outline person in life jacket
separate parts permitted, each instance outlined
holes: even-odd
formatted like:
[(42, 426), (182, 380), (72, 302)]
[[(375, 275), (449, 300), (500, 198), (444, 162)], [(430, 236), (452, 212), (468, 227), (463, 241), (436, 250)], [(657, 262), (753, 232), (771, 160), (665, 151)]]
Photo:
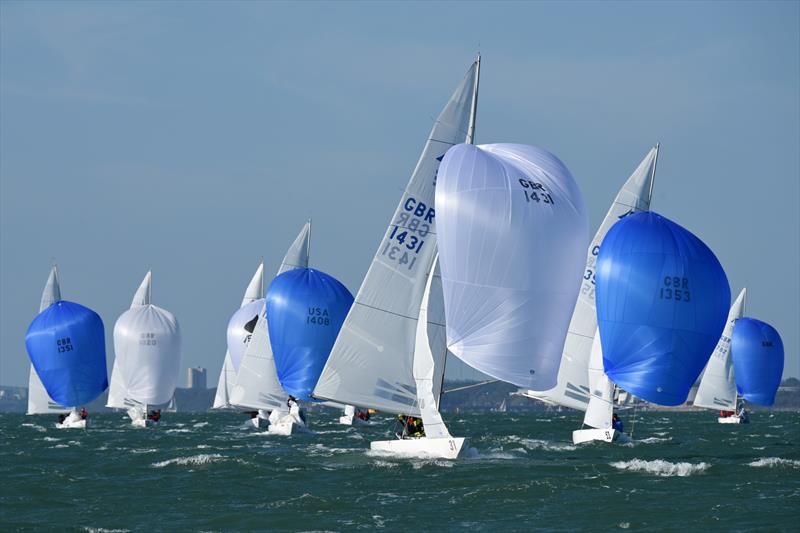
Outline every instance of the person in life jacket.
[(63, 424), (67, 416), (68, 415), (63, 413), (58, 415), (58, 422), (59, 424)]
[(155, 422), (159, 422), (161, 415), (161, 410), (159, 409), (157, 410), (153, 410), (148, 414), (147, 418)]
[(81, 419), (85, 420), (86, 419), (88, 418), (88, 412), (85, 407), (82, 407), (79, 414), (80, 414)]
[(726, 418), (734, 415), (734, 411), (721, 410), (720, 413), (720, 417), (722, 418)]
[(399, 413), (397, 416), (397, 422), (400, 427), (395, 433), (397, 438), (402, 439), (408, 438), (409, 433), (408, 432), (408, 419), (411, 418)]
[(370, 419), (370, 415), (368, 411), (362, 410), (357, 410), (355, 414), (355, 416), (359, 419), (363, 421), (367, 421)]
[(416, 417), (408, 417), (408, 433), (410, 437), (417, 438), (423, 437), (425, 436), (423, 424), (421, 419)]
[(612, 417), (612, 429), (613, 429), (621, 433), (623, 433), (623, 424), (621, 420), (615, 412)]

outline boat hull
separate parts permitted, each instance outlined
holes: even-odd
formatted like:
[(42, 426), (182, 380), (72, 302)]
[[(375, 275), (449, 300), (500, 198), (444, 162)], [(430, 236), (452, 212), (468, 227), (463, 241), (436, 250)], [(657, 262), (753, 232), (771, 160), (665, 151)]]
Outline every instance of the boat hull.
[(726, 417), (718, 417), (718, 423), (723, 424), (736, 424), (749, 423), (749, 421), (746, 417), (744, 418), (737, 415)]
[(57, 423), (56, 426), (57, 429), (86, 429), (87, 425), (87, 419), (80, 419), (82, 420), (72, 421), (66, 420), (62, 423)]
[(356, 426), (369, 426), (374, 424), (370, 421), (366, 420), (366, 421), (354, 416), (343, 415), (339, 418), (339, 422), (341, 425)]
[(383, 441), (373, 441), (370, 445), (370, 450), (402, 457), (417, 457), (451, 459), (457, 459), (468, 448), (465, 444), (467, 439), (462, 437), (438, 438), (434, 438), (420, 437), (422, 438), (398, 439)]
[(269, 420), (257, 416), (250, 419), (250, 423), (256, 428), (260, 429), (263, 428), (267, 428), (269, 425)]
[(627, 435), (614, 429), (589, 429), (573, 430), (573, 444), (579, 444), (597, 441), (602, 442), (623, 444), (631, 442), (631, 438)]
[(144, 419), (138, 418), (131, 421), (131, 425), (136, 428), (143, 428), (152, 427), (158, 424), (157, 422), (150, 419)]

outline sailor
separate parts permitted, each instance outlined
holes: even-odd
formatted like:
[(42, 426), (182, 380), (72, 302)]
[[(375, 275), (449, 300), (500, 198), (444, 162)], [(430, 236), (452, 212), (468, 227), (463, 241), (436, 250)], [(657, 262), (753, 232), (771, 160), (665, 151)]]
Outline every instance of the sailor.
[(362, 410), (357, 410), (356, 413), (356, 417), (361, 420), (363, 421), (367, 421), (370, 419), (370, 415), (368, 411)]
[(612, 417), (612, 429), (613, 429), (621, 433), (623, 433), (623, 424), (621, 420), (615, 412)]
[(151, 410), (147, 417), (149, 419), (155, 422), (159, 422), (161, 414), (161, 410), (159, 409), (157, 410)]
[(424, 436), (424, 430), (422, 421), (418, 418), (414, 417), (408, 417), (408, 432), (411, 437), (415, 438), (419, 438)]
[(85, 407), (82, 407), (80, 411), (80, 418), (84, 420), (88, 418), (88, 412)]
[(287, 406), (289, 409), (289, 413), (297, 420), (305, 424), (306, 420), (305, 413), (303, 409), (301, 409), (297, 401), (294, 397), (290, 395), (287, 401)]

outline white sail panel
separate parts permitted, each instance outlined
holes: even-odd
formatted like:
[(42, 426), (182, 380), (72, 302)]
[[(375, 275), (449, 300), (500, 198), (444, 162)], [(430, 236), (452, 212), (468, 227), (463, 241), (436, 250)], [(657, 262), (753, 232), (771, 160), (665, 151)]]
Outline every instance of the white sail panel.
[(259, 265), (256, 271), (252, 277), (245, 291), (240, 307), (242, 307), (256, 300), (264, 298), (264, 292), (265, 292), (263, 271), (264, 267), (263, 260)]
[(426, 438), (451, 438), (438, 410), (438, 396), (434, 392), (434, 383), (440, 383), (442, 374), (444, 370), (444, 354), (436, 358), (431, 349), (428, 334), (428, 305), (431, 293), (431, 286), (435, 278), (440, 281), (437, 262), (436, 267), (430, 274), (428, 278), (420, 307), (417, 323), (415, 345), (413, 360), (413, 371), (417, 393), (418, 405), (423, 422)]
[(583, 424), (598, 429), (606, 429), (611, 427), (613, 412), (613, 402), (614, 384), (603, 372), (592, 390), (590, 400), (585, 414)]
[(436, 249), (435, 211), (433, 207), (437, 174), (441, 158), (452, 145), (470, 140), (478, 82), (479, 61), (475, 61), (437, 119), (432, 129), (419, 160), (375, 255), (314, 391), (314, 397), (374, 408), (384, 412), (419, 415), (413, 368), (413, 358), (419, 309), (428, 275)]
[(106, 407), (117, 409), (125, 409), (130, 406), (125, 404), (126, 394), (125, 384), (123, 380), (121, 372), (118, 367), (116, 356), (113, 364)]
[[(55, 403), (50, 397), (32, 365), (31, 364), (29, 372), (28, 399), (27, 414), (31, 415), (36, 414), (57, 414), (69, 412), (69, 408)], [(50, 272), (41, 297), (39, 311), (40, 313), (46, 309), (51, 305), (61, 300), (60, 286), (58, 276), (57, 267), (53, 266)]]
[(436, 192), (437, 224), (446, 316), (447, 344), (450, 351), (472, 367), (492, 377), (534, 390), (547, 390), (555, 385), (566, 333), (578, 293), (588, 237), (587, 216), (581, 192), (566, 166), (550, 152), (531, 146), (512, 144), (459, 145), (449, 150), (443, 160)]
[(731, 411), (736, 411), (737, 392), (734, 376), (734, 368), (730, 350), (732, 334), (736, 320), (743, 317), (746, 296), (746, 287), (740, 293), (730, 309), (724, 330), (706, 367), (692, 405), (713, 409)]
[(149, 270), (136, 292), (132, 300), (131, 307), (142, 306), (150, 304), (152, 281), (152, 274)]
[[(238, 371), (234, 370), (235, 375), (229, 395), (231, 405), (253, 409), (285, 409), (288, 395), (279, 382), (269, 339), (265, 305), (262, 304), (252, 335), (245, 349)], [(308, 268), (310, 249), (311, 221), (307, 221), (288, 250), (279, 268), (277, 275), (296, 268)]]
[(583, 279), (566, 338), (558, 375), (558, 384), (553, 388), (535, 395), (547, 401), (575, 409), (586, 410), (589, 397), (589, 385), (595, 381), (589, 378), (586, 371), (588, 364), (593, 341), (597, 328), (597, 320), (595, 304), (595, 264), (601, 244), (607, 232), (616, 221), (634, 212), (649, 210), (650, 206), (653, 182), (659, 146), (652, 148), (627, 180), (618, 193), (589, 246)]

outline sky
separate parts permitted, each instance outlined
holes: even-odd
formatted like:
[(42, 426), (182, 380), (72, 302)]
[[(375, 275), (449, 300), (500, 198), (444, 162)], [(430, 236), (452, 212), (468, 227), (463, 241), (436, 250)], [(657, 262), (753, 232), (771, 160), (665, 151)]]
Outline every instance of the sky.
[[(306, 219), (314, 218), (311, 265), (337, 277), (355, 294), (414, 167), (434, 119), (480, 50), (482, 65), (475, 142), (517, 142), (545, 147), (565, 162), (583, 191), (593, 234), (621, 185), (656, 141), (661, 144), (652, 208), (694, 232), (715, 252), (725, 269), (734, 295), (748, 287), (747, 314), (773, 324), (783, 337), (786, 354), (784, 377), (800, 375), (800, 2), (445, 3), (115, 2), (0, 2), (0, 9), (0, 385), (27, 385), (28, 364), (23, 341), (53, 261), (58, 263), (63, 298), (92, 307), (105, 321), (110, 369), (113, 327), (149, 268), (153, 270), (153, 302), (177, 315), (183, 332), (182, 366), (207, 366), (210, 386), (215, 385), (225, 352), (225, 329), (261, 256), (272, 273)], [(448, 363), (448, 378), (471, 377), (462, 365)]]

